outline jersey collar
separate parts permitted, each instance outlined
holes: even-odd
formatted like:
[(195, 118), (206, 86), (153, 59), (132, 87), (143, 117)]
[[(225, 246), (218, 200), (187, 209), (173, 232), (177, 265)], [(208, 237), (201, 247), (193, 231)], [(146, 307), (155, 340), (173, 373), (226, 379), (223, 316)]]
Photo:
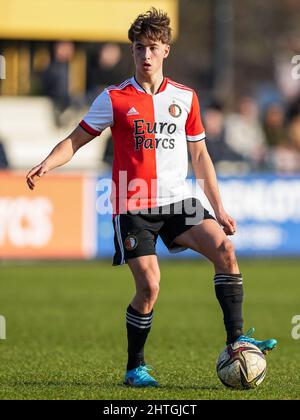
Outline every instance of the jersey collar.
[[(137, 90), (140, 92), (147, 94), (148, 94), (140, 85), (136, 80), (134, 75), (131, 79), (131, 83), (135, 88)], [(162, 82), (158, 90), (155, 95), (162, 92), (166, 89), (168, 81), (169, 80), (165, 77), (164, 77)]]

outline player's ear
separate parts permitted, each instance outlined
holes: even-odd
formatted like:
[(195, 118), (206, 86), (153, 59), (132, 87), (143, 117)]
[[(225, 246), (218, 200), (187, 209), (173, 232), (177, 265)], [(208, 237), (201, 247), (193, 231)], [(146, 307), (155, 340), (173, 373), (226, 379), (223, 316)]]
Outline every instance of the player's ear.
[(169, 54), (170, 50), (170, 45), (166, 44), (164, 50), (164, 58), (167, 58)]
[(133, 44), (131, 43), (130, 47), (130, 51), (133, 56)]

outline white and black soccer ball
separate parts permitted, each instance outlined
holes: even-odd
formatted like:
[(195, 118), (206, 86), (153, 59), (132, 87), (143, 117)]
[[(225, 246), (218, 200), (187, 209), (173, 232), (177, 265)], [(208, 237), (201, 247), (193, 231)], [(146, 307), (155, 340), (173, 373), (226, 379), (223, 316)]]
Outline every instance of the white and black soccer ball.
[(222, 383), (226, 386), (235, 389), (251, 389), (255, 388), (262, 383), (266, 375), (266, 360), (264, 355), (259, 348), (252, 344), (247, 342), (236, 342), (229, 345), (223, 350), (219, 356), (216, 367), (218, 376)]

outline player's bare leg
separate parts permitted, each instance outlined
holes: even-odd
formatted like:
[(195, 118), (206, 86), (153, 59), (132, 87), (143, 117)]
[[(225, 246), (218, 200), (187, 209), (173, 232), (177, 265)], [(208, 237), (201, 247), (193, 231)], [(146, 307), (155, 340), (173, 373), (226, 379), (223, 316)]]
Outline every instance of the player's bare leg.
[(274, 339), (259, 341), (251, 337), (254, 329), (249, 330), (247, 334), (243, 336), (243, 321), (242, 314), (243, 292), (242, 276), (239, 269), (232, 242), (228, 239), (220, 225), (216, 221), (211, 219), (207, 219), (180, 235), (176, 239), (176, 243), (185, 247), (195, 250), (208, 258), (214, 265), (216, 274), (214, 278), (216, 295), (224, 314), (224, 322), (227, 333), (227, 343), (229, 344), (238, 339), (244, 341), (250, 342), (258, 347), (265, 353), (271, 350), (277, 345), (277, 341)]
[(159, 291), (160, 277), (160, 271), (156, 255), (149, 255), (136, 258), (128, 259), (128, 265), (132, 272), (135, 281), (136, 289), (136, 294), (131, 302), (131, 306), (140, 313), (145, 314), (151, 312), (158, 296)]
[(199, 224), (194, 226), (177, 237), (175, 241), (180, 245), (194, 250), (200, 253), (209, 259), (214, 264), (215, 270), (215, 274), (214, 278), (216, 295), (224, 314), (224, 322), (227, 333), (227, 343), (232, 343), (243, 334), (243, 322), (242, 313), (243, 291), (242, 278), (236, 258), (234, 248), (232, 243), (227, 237), (220, 225), (214, 219), (206, 219)]
[(200, 253), (209, 259), (214, 265), (216, 273), (226, 273), (230, 274), (235, 273), (239, 273), (239, 269), (235, 253), (233, 244), (227, 237), (220, 225), (213, 219), (206, 219), (199, 224), (186, 231), (177, 237), (175, 241), (178, 244)]
[(145, 364), (144, 355), (144, 346), (151, 328), (153, 313), (153, 307), (157, 299), (159, 291), (160, 276), (160, 272), (156, 255), (149, 255), (128, 259), (128, 264), (132, 272), (135, 281), (136, 289), (136, 293), (131, 303), (127, 308), (126, 319), (128, 343), (128, 358), (127, 371), (124, 384), (132, 386), (158, 386), (157, 382), (147, 372), (151, 369)]

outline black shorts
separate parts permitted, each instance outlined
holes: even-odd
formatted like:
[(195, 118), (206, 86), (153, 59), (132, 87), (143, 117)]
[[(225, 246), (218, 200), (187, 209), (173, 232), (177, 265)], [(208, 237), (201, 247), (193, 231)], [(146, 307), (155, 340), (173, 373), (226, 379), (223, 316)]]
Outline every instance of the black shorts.
[(113, 260), (113, 265), (120, 265), (125, 263), (128, 259), (148, 255), (156, 255), (156, 243), (158, 234), (170, 252), (175, 253), (187, 249), (173, 242), (175, 238), (195, 225), (200, 223), (203, 219), (214, 219), (214, 217), (204, 208), (199, 200), (195, 198), (188, 198), (188, 199), (166, 206), (153, 208), (139, 213), (131, 212), (114, 216), (113, 222), (115, 235), (114, 233), (115, 254)]

